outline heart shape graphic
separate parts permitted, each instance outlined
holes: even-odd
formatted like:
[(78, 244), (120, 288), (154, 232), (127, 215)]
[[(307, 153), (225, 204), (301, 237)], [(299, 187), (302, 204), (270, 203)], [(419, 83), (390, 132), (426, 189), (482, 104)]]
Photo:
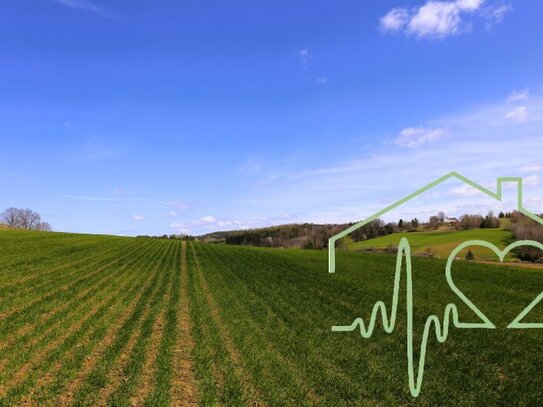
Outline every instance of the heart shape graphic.
[[(494, 252), (502, 262), (507, 254), (512, 250), (521, 246), (531, 246), (543, 250), (543, 244), (532, 240), (523, 240), (512, 243), (502, 250), (487, 241), (479, 240), (471, 240), (462, 243), (451, 252), (447, 260), (446, 271), (446, 278), (450, 287), (455, 293), (483, 322), (475, 323), (471, 323), (459, 322), (454, 324), (459, 328), (464, 328), (469, 329), (478, 328), (495, 329), (496, 327), (486, 316), (455, 284), (452, 277), (452, 265), (454, 260), (460, 251), (470, 246), (480, 246), (488, 248)], [(521, 321), (543, 298), (543, 290), (528, 306), (521, 311), (507, 327), (511, 329), (532, 328), (543, 328), (543, 323), (526, 323)]]

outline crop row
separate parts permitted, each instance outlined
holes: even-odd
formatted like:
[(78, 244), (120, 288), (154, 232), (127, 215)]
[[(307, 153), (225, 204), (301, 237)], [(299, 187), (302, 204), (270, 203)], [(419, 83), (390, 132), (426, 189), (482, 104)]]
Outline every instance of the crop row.
[[(22, 300), (7, 301), (0, 322), (0, 405), (10, 405), (18, 403), (46, 405), (105, 404), (128, 405), (135, 401), (155, 406), (156, 389), (162, 388), (160, 405), (168, 404), (170, 383), (172, 376), (171, 362), (175, 341), (179, 293), (181, 244), (177, 242), (123, 239), (107, 247), (98, 244), (94, 251), (86, 250), (70, 268), (56, 262), (48, 263), (44, 269), (34, 272), (31, 289), (23, 285), (12, 292), (14, 298), (21, 294)], [(68, 256), (67, 261), (74, 260)]]
[[(358, 332), (346, 333), (331, 332), (331, 325), (348, 324), (356, 317), (363, 316), (367, 319), (374, 303), (381, 299), (390, 304), (395, 269), (393, 256), (344, 253), (338, 259), (338, 274), (328, 275), (325, 252), (237, 247), (196, 243), (192, 247), (193, 255), (188, 254), (192, 310), (196, 326), (194, 331), (196, 370), (203, 405), (213, 404), (324, 405), (408, 404), (413, 402), (407, 383), (405, 285), (403, 280), (400, 296), (401, 307), (395, 331), (388, 335), (378, 328), (371, 339), (363, 339)], [(519, 399), (530, 405), (543, 397), (538, 385), (542, 379), (536, 364), (543, 361), (543, 355), (532, 352), (542, 338), (539, 330), (519, 331), (502, 329), (508, 322), (542, 290), (543, 276), (538, 272), (459, 261), (455, 266), (455, 278), (467, 295), (502, 328), (495, 330), (453, 330), (447, 342), (439, 345), (434, 337), (430, 340), (423, 390), (416, 402), (422, 405), (512, 403)], [(415, 350), (419, 349), (423, 324), (430, 314), (441, 316), (447, 302), (456, 303), (465, 321), (476, 321), (476, 316), (453, 295), (444, 278), (444, 261), (431, 259), (414, 259), (415, 329)], [(529, 320), (541, 321), (543, 306)]]

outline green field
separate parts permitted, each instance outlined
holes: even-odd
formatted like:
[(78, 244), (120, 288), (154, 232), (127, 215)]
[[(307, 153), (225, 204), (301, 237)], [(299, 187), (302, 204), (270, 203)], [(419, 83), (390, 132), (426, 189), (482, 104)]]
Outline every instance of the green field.
[[(512, 235), (510, 231), (503, 229), (475, 229), (471, 230), (433, 231), (395, 233), (385, 236), (354, 243), (351, 247), (352, 250), (385, 249), (390, 245), (394, 246), (398, 245), (402, 237), (406, 237), (409, 241), (413, 254), (427, 254), (429, 248), (436, 257), (443, 258), (447, 258), (451, 251), (462, 242), (469, 240), (485, 240), (495, 245), (500, 248), (507, 246), (512, 240)], [(475, 256), (476, 260), (497, 260), (494, 254), (486, 248), (476, 247), (472, 247), (471, 249)], [(509, 261), (515, 259), (510, 255), (505, 259)], [(465, 250), (461, 254), (462, 258), (465, 252)]]
[[(541, 330), (512, 330), (503, 328), (543, 289), (542, 271), (459, 261), (454, 268), (455, 282), (499, 328), (494, 330), (463, 330), (452, 328), (447, 341), (441, 344), (431, 335), (420, 397), (411, 397), (407, 379), (405, 298), (405, 281), (402, 277), (399, 313), (395, 331), (388, 335), (378, 326), (372, 338), (364, 339), (357, 333), (330, 332), (333, 324), (350, 324), (355, 317), (369, 318), (374, 303), (378, 300), (391, 301), (395, 256), (377, 253), (338, 252), (337, 274), (327, 274), (327, 253), (323, 251), (254, 248), (163, 240), (16, 231), (0, 231), (0, 405), (203, 405), (295, 406), (304, 405), (346, 406), (357, 405), (540, 405), (543, 400)], [(415, 349), (419, 349), (422, 329), (428, 315), (437, 314), (441, 320), (446, 303), (456, 303), (462, 320), (477, 322), (476, 318), (449, 289), (444, 276), (442, 259), (413, 258)], [(543, 321), (543, 311), (539, 305), (525, 320)]]

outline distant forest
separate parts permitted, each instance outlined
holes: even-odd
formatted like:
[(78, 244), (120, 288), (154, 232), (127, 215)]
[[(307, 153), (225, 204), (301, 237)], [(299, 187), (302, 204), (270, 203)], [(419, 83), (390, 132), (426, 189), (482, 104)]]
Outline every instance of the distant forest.
[[(466, 214), (457, 219), (447, 217), (444, 212), (439, 212), (423, 223), (418, 218), (408, 219), (400, 219), (396, 222), (386, 222), (381, 219), (376, 219), (361, 227), (339, 242), (340, 248), (354, 242), (375, 238), (398, 232), (407, 232), (441, 230), (467, 230), (481, 228), (500, 228), (500, 219), (510, 219), (506, 228), (511, 230), (514, 240), (532, 239), (543, 243), (543, 227), (517, 211), (509, 213), (500, 212), (496, 217), (492, 211), (485, 216), (480, 215)], [(235, 245), (250, 245), (254, 246), (315, 249), (323, 249), (327, 248), (329, 238), (355, 223), (339, 224), (322, 224), (302, 223), (233, 231), (216, 232), (197, 237), (201, 240), (213, 243), (223, 243)], [(518, 255), (521, 260), (532, 261), (539, 261), (543, 256), (541, 252), (534, 248), (523, 248), (518, 251)]]

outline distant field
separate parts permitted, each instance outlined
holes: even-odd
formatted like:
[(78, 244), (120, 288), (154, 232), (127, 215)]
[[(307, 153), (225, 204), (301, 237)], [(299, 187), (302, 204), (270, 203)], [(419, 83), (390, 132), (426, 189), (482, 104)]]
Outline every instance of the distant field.
[[(472, 230), (434, 231), (395, 233), (386, 236), (354, 243), (351, 249), (356, 250), (362, 250), (371, 248), (384, 249), (390, 245), (397, 246), (403, 236), (409, 240), (413, 253), (418, 254), (426, 254), (429, 248), (437, 257), (443, 258), (447, 258), (452, 250), (461, 243), (468, 240), (485, 240), (495, 245), (500, 248), (507, 246), (512, 241), (512, 236), (510, 231), (503, 229), (476, 229)], [(476, 260), (497, 260), (494, 254), (485, 248), (473, 247), (470, 250), (474, 253)], [(510, 255), (505, 259), (510, 261), (515, 259)], [(461, 257), (466, 254), (467, 250), (460, 253)]]
[[(460, 262), (453, 269), (456, 283), (500, 329), (492, 330), (459, 330), (452, 327), (448, 341), (441, 345), (431, 335), (421, 396), (412, 398), (407, 383), (405, 295), (405, 276), (402, 282), (397, 328), (391, 335), (377, 328), (373, 338), (363, 339), (359, 333), (339, 333), (329, 330), (333, 324), (348, 324), (356, 317), (368, 318), (375, 300), (390, 302), (394, 276), (394, 256), (348, 252), (338, 253), (337, 274), (328, 275), (326, 251), (271, 249), (159, 240), (12, 231), (1, 231), (0, 242), (0, 405), (102, 405), (247, 406), (320, 405), (330, 406), (373, 405), (539, 405), (543, 398), (542, 375), (543, 353), (538, 351), (543, 337), (541, 330), (509, 330), (504, 328), (543, 288), (542, 271)], [(463, 321), (476, 321), (476, 317), (452, 293), (444, 280), (444, 259), (414, 258), (414, 321), (416, 350), (420, 344), (422, 327), (429, 314), (441, 315), (447, 302), (457, 303)], [(543, 307), (538, 306), (525, 320), (543, 321)]]

